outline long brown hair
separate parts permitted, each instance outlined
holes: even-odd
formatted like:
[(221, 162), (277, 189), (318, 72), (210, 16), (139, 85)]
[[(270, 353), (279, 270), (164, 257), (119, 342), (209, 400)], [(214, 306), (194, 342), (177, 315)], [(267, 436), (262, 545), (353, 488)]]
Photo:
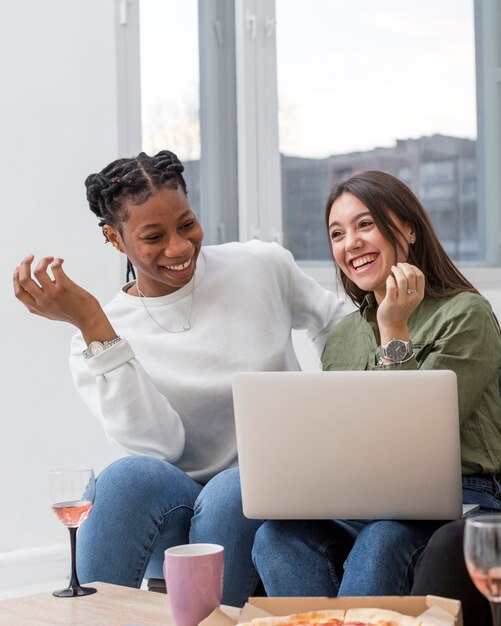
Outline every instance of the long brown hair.
[[(479, 293), (455, 266), (443, 248), (421, 203), (411, 190), (397, 178), (387, 173), (379, 171), (363, 171), (353, 175), (337, 184), (329, 195), (326, 206), (326, 225), (329, 232), (329, 217), (332, 204), (344, 193), (350, 193), (360, 200), (367, 208), (384, 238), (393, 246), (396, 256), (398, 249), (405, 251), (401, 243), (402, 234), (390, 216), (389, 211), (411, 225), (416, 238), (415, 243), (408, 248), (407, 261), (420, 269), (425, 276), (425, 296), (437, 299), (442, 299), (465, 291), (475, 293)], [(362, 290), (341, 271), (336, 265), (340, 281), (345, 291), (354, 303), (361, 304), (367, 292)]]

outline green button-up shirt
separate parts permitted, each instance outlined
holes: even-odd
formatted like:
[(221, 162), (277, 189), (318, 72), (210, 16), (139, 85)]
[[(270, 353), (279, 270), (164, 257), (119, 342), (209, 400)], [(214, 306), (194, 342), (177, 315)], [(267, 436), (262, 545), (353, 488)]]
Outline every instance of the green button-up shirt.
[(359, 310), (349, 315), (336, 325), (328, 338), (322, 357), (324, 370), (370, 370), (449, 369), (456, 373), (458, 380), (462, 470), (464, 475), (480, 472), (501, 473), (501, 401), (499, 381), (499, 371), (501, 367), (501, 333), (489, 303), (481, 296), (466, 291), (453, 297), (442, 300), (425, 298), (411, 316), (408, 323), (414, 354), (412, 358), (404, 363), (377, 367), (377, 350), (379, 343), (379, 333), (376, 318), (377, 304), (372, 293), (367, 296)]

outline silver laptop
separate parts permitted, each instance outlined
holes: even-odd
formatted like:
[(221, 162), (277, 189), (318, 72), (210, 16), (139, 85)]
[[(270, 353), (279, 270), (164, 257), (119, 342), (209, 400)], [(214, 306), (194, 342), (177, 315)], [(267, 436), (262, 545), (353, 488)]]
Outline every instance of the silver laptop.
[(240, 373), (233, 377), (233, 395), (244, 513), (250, 519), (456, 519), (464, 514), (462, 503), (457, 379), (454, 371), (421, 371), (270, 372)]

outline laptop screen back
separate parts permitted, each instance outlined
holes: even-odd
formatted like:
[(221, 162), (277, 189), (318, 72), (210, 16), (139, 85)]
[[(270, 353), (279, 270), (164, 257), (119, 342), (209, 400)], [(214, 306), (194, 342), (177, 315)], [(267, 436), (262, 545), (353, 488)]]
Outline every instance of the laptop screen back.
[(461, 469), (456, 375), (450, 371), (424, 371), (263, 372), (236, 374), (233, 380), (234, 405), (244, 513), (250, 519), (454, 519), (462, 516)]

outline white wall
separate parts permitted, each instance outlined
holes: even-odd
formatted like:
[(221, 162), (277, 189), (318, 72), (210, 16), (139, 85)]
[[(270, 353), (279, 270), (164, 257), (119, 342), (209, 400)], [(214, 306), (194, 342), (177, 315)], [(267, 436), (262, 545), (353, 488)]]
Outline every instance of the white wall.
[(69, 549), (68, 532), (50, 512), (46, 478), (50, 467), (88, 463), (98, 471), (119, 454), (106, 439), (100, 425), (92, 417), (74, 390), (67, 363), (72, 327), (33, 316), (14, 298), (11, 277), (15, 266), (26, 254), (62, 256), (67, 274), (94, 293), (103, 303), (116, 292), (123, 278), (123, 270), (114, 249), (105, 246), (96, 219), (87, 207), (83, 181), (88, 174), (99, 170), (123, 150), (123, 138), (119, 141), (118, 123), (124, 119), (116, 54), (118, 44), (114, 0), (51, 0), (43, 2), (21, 0), (0, 4), (1, 145), (0, 162), (2, 221), (2, 244), (0, 248), (0, 281), (1, 357), (0, 373), (2, 405), (0, 447), (0, 590), (34, 583), (66, 572)]

